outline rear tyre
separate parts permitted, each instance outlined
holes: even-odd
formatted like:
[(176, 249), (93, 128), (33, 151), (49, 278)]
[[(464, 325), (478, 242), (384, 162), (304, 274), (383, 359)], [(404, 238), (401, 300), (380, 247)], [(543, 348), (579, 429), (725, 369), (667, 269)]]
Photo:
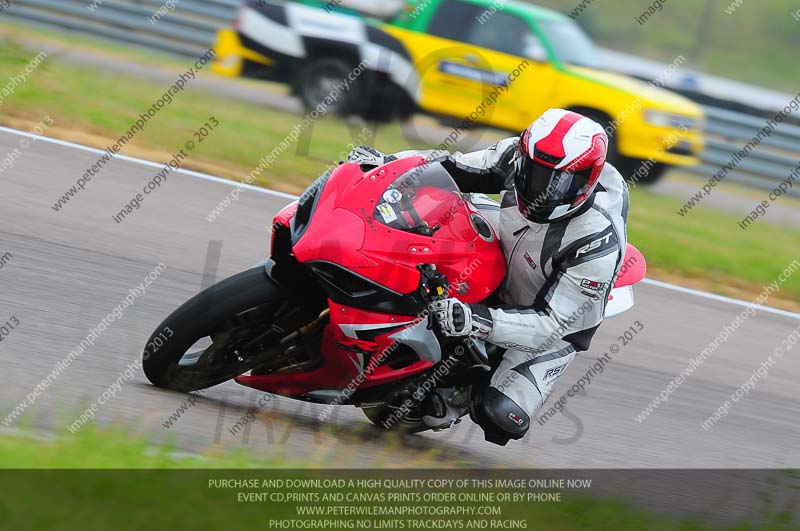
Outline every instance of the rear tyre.
[(385, 123), (396, 119), (404, 122), (411, 118), (416, 109), (416, 104), (401, 87), (390, 80), (386, 75), (372, 73), (366, 82), (369, 86), (363, 107), (358, 111), (365, 120), (376, 123)]
[(294, 92), (299, 96), (306, 109), (312, 110), (325, 100), (331, 93), (338, 92), (338, 98), (326, 107), (327, 112), (345, 116), (358, 116), (369, 122), (376, 123), (385, 123), (397, 118), (404, 121), (411, 117), (416, 109), (416, 104), (398, 85), (394, 83), (384, 74), (368, 71), (360, 72), (356, 79), (348, 79), (348, 90), (339, 92), (341, 85), (354, 71), (354, 65), (346, 60), (335, 57), (323, 57), (313, 61), (300, 70), (295, 80)]
[[(339, 87), (344, 81), (353, 69), (347, 61), (333, 57), (324, 57), (312, 61), (300, 70), (296, 83), (296, 90), (306, 109), (314, 109), (333, 93), (337, 92)], [(344, 116), (356, 113), (362, 96), (361, 83), (357, 82), (351, 82), (348, 89), (339, 93), (338, 97), (326, 107), (328, 113), (332, 113)]]
[[(246, 372), (273, 355), (282, 352), (277, 333), (272, 337), (268, 335), (255, 351), (249, 343), (254, 336), (269, 331), (271, 324), (288, 306), (288, 298), (267, 274), (264, 267), (256, 267), (223, 280), (191, 298), (165, 319), (149, 339), (143, 354), (143, 369), (148, 380), (156, 386), (183, 392), (198, 390), (222, 383)], [(205, 339), (211, 345), (187, 354), (197, 342)]]
[(430, 429), (421, 419), (413, 414), (407, 414), (395, 422), (391, 422), (392, 418), (388, 407), (384, 405), (363, 407), (362, 410), (367, 418), (377, 427), (385, 431), (397, 431), (407, 433), (418, 433)]

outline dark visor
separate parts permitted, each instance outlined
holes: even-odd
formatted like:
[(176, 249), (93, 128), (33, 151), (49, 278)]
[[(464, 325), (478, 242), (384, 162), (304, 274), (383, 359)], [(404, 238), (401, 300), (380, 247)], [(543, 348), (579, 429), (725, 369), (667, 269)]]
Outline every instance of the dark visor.
[(568, 171), (550, 168), (535, 162), (531, 158), (522, 156), (517, 159), (518, 169), (515, 182), (517, 191), (530, 206), (537, 207), (554, 207), (573, 204), (587, 190), (592, 168), (578, 171)]

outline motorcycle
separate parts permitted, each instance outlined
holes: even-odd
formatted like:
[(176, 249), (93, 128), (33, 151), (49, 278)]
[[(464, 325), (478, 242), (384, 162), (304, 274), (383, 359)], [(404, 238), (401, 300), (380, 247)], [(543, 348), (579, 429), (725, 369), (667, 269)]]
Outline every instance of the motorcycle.
[[(453, 296), (469, 304), (484, 301), (495, 292), (506, 276), (505, 259), (492, 226), (476, 207), (464, 199), (454, 181), (441, 164), (412, 156), (375, 168), (346, 162), (321, 176), (296, 200), (274, 216), (270, 260), (219, 282), (190, 299), (164, 320), (149, 339), (142, 358), (145, 375), (155, 386), (185, 392), (200, 390), (234, 379), (239, 384), (284, 397), (323, 404), (353, 405), (362, 409), (370, 421), (383, 428), (414, 432), (451, 427), (466, 412), (471, 386), (491, 372), (492, 346), (471, 339), (449, 338), (440, 335), (426, 309), (432, 299)], [(647, 266), (641, 253), (630, 244), (606, 306), (606, 316), (615, 315), (633, 306), (632, 285), (643, 278)], [(431, 415), (424, 402), (435, 393), (462, 414), (441, 418)]]

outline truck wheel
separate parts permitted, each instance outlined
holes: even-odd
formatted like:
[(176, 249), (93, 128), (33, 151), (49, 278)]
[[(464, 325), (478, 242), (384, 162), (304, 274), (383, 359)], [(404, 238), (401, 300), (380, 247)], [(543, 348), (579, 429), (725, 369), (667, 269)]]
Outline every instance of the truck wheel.
[[(651, 185), (658, 181), (663, 175), (667, 167), (666, 165), (660, 163), (656, 163), (649, 167), (649, 171), (642, 172), (642, 165), (645, 161), (624, 156), (619, 153), (616, 138), (615, 131), (612, 127), (612, 132), (609, 136), (609, 143), (607, 151), (607, 161), (613, 165), (622, 175), (625, 180), (632, 184)], [(608, 133), (610, 122), (608, 117), (601, 113), (589, 110), (577, 109), (577, 111), (600, 124)]]
[(631, 184), (652, 185), (661, 179), (668, 168), (667, 164), (649, 162), (649, 169), (646, 161), (625, 157), (621, 157), (615, 166), (627, 181)]
[(387, 76), (380, 74), (372, 74), (365, 83), (369, 85), (368, 96), (361, 113), (363, 118), (369, 121), (381, 123), (389, 122), (395, 119), (406, 121), (411, 117), (416, 109), (415, 102), (407, 95), (403, 89), (391, 81)]
[[(296, 90), (306, 109), (314, 109), (328, 97), (337, 93), (343, 86), (344, 81), (352, 70), (349, 63), (341, 59), (330, 57), (325, 57), (312, 61), (300, 70), (296, 82)], [(348, 90), (342, 90), (335, 99), (326, 108), (328, 113), (345, 116), (356, 112), (358, 103), (360, 99), (360, 83), (350, 83)]]

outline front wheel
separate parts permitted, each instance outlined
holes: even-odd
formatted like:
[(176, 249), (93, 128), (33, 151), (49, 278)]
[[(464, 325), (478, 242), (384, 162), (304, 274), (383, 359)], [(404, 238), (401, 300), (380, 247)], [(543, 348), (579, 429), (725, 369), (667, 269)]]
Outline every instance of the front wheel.
[(237, 274), (218, 283), (191, 298), (164, 320), (149, 339), (143, 354), (143, 370), (149, 381), (159, 387), (185, 392), (202, 389), (222, 383), (248, 371), (269, 357), (283, 352), (279, 342), (285, 331), (281, 334), (272, 329), (272, 323), (288, 310), (288, 298), (267, 274), (264, 267), (257, 267)]
[(623, 157), (618, 163), (617, 168), (631, 185), (639, 184), (646, 185), (652, 185), (659, 181), (663, 176), (668, 167), (665, 163), (654, 163), (651, 161)]
[(668, 167), (661, 163), (653, 163), (649, 161), (631, 158), (619, 153), (616, 131), (612, 121), (607, 115), (591, 109), (576, 108), (575, 110), (593, 120), (602, 126), (607, 133), (609, 142), (606, 160), (614, 166), (628, 183), (632, 185), (639, 183), (643, 185), (651, 185), (659, 181)]

